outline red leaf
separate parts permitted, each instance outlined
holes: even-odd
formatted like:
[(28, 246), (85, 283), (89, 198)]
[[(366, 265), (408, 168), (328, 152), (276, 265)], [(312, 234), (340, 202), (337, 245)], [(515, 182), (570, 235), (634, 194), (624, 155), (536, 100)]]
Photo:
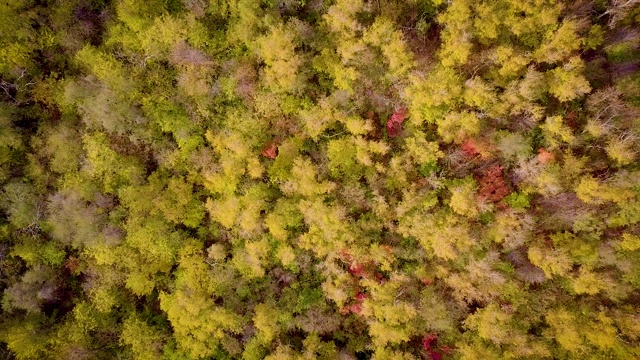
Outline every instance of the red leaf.
[(353, 257), (350, 253), (348, 249), (344, 248), (340, 250), (340, 258), (344, 261), (348, 263), (351, 263), (353, 259)]
[(420, 281), (425, 285), (430, 285), (434, 283), (433, 279), (428, 278), (424, 278)]
[(74, 257), (75, 256), (70, 256), (65, 262), (64, 267), (70, 271), (71, 273), (75, 273), (79, 266), (80, 266), (80, 262), (79, 259)]
[(277, 156), (277, 151), (278, 149), (276, 144), (272, 142), (266, 145), (263, 149), (261, 153), (262, 156), (272, 159), (275, 159)]
[(478, 156), (483, 159), (487, 159), (491, 157), (492, 145), (485, 140), (481, 139), (469, 139), (462, 143), (461, 147), (464, 156), (470, 159)]
[(392, 246), (388, 245), (382, 245), (380, 246), (387, 254), (392, 255), (394, 254), (394, 250)]
[(366, 294), (359, 292), (356, 295), (356, 300), (359, 304), (360, 303), (364, 302), (365, 298), (366, 300), (368, 296)]
[(431, 334), (426, 334), (425, 336), (422, 340), (422, 344), (425, 350), (430, 351), (435, 342), (437, 341), (438, 337), (436, 334), (433, 334), (429, 333)]
[(389, 121), (388, 123), (387, 121), (387, 130), (389, 137), (393, 138), (398, 136), (401, 132), (402, 130), (401, 123), (398, 123)]
[(353, 275), (363, 277), (365, 273), (364, 270), (364, 265), (362, 264), (357, 264), (353, 263), (349, 268), (349, 272)]
[(538, 149), (538, 161), (542, 164), (546, 164), (552, 162), (555, 158), (554, 154), (550, 152), (549, 152), (543, 148)]
[(442, 345), (441, 347), (440, 345), (440, 349), (443, 353), (444, 354), (450, 354), (453, 350), (450, 346), (446, 345)]
[(478, 198), (482, 200), (487, 200), (496, 203), (503, 199), (510, 192), (502, 176), (503, 168), (501, 165), (496, 164), (483, 171), (482, 176), (479, 181), (479, 189)]
[(469, 139), (461, 145), (462, 150), (465, 157), (471, 158), (474, 157), (480, 153), (477, 148), (477, 144), (471, 139)]
[(362, 307), (361, 304), (357, 303), (358, 304), (354, 304), (349, 307), (349, 310), (354, 313), (358, 314), (362, 311)]
[(386, 126), (389, 137), (393, 138), (397, 136), (401, 133), (402, 129), (402, 124), (407, 117), (407, 111), (404, 107), (395, 111), (390, 117), (387, 122)]

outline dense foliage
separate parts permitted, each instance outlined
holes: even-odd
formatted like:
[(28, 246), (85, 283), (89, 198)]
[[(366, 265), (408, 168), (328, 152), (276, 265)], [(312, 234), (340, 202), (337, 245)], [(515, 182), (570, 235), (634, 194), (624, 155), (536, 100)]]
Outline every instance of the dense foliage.
[(640, 352), (640, 2), (634, 0), (72, 0), (13, 0), (0, 2), (0, 333), (0, 351), (19, 359), (639, 359)]

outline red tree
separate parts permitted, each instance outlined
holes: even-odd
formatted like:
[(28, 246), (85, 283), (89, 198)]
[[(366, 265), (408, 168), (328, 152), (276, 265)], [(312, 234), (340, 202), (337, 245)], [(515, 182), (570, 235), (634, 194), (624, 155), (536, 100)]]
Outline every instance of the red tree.
[(406, 108), (400, 108), (393, 113), (388, 120), (386, 125), (388, 134), (392, 138), (398, 136), (402, 130), (402, 124), (407, 117), (408, 116)]
[(482, 200), (487, 200), (495, 203), (501, 200), (510, 193), (510, 192), (502, 176), (503, 168), (500, 164), (494, 164), (483, 171), (482, 175), (479, 181), (479, 193), (478, 197)]
[(554, 161), (555, 157), (554, 154), (548, 151), (541, 147), (538, 151), (538, 161), (542, 164), (546, 164)]
[(275, 159), (277, 156), (277, 146), (275, 142), (271, 142), (267, 144), (266, 144), (261, 153), (262, 156), (272, 159)]

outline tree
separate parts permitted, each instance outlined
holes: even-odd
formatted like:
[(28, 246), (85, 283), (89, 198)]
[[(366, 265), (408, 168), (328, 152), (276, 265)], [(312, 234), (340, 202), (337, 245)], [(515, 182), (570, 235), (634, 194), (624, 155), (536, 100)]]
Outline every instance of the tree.
[(579, 98), (591, 91), (591, 88), (587, 80), (581, 74), (584, 66), (583, 61), (576, 57), (572, 57), (568, 62), (561, 67), (556, 68), (547, 72), (549, 87), (549, 92), (562, 102), (569, 101)]
[(316, 168), (310, 160), (299, 156), (293, 163), (292, 172), (293, 178), (281, 186), (282, 192), (293, 194), (298, 194), (307, 197), (311, 197), (318, 195), (325, 194), (333, 190), (336, 186), (335, 184), (329, 181), (318, 181)]
[(392, 83), (404, 78), (413, 66), (411, 54), (399, 31), (395, 30), (392, 22), (387, 19), (379, 17), (366, 31), (363, 36), (364, 41), (369, 44), (380, 48), (389, 67), (387, 75)]
[(258, 53), (262, 58), (267, 66), (264, 76), (264, 80), (267, 86), (273, 91), (277, 93), (282, 92), (289, 92), (296, 93), (300, 91), (303, 82), (298, 69), (302, 64), (303, 60), (295, 51), (296, 46), (293, 29), (282, 24), (271, 27), (269, 33), (257, 40)]
[(170, 293), (162, 292), (160, 296), (160, 308), (165, 311), (173, 329), (178, 348), (183, 350), (188, 356), (195, 358), (210, 356), (216, 353), (226, 333), (238, 333), (242, 327), (243, 321), (241, 316), (223, 307), (216, 305), (211, 297), (207, 264), (203, 261), (200, 249), (201, 244), (195, 241), (189, 241), (182, 249), (180, 255), (180, 265), (178, 269), (175, 290)]
[(41, 330), (40, 325), (42, 320), (42, 316), (34, 315), (30, 315), (18, 321), (14, 320), (6, 323), (1, 332), (2, 340), (6, 343), (8, 348), (15, 354), (17, 359), (25, 360), (45, 355), (47, 347), (48, 333)]
[(5, 22), (0, 29), (0, 42), (2, 50), (0, 52), (0, 73), (4, 77), (9, 74), (17, 68), (30, 68), (34, 65), (32, 58), (32, 51), (36, 50), (34, 45), (38, 44), (36, 37), (37, 35), (36, 30), (31, 25), (37, 18), (36, 10), (31, 5), (28, 1), (19, 1), (3, 4), (0, 8), (0, 16), (5, 19), (13, 19), (17, 21)]
[(555, 275), (562, 276), (566, 276), (571, 268), (572, 263), (566, 250), (562, 248), (556, 249), (550, 249), (540, 246), (531, 246), (528, 251), (528, 258), (533, 264), (539, 267), (544, 271), (547, 278), (551, 278)]
[(468, 317), (463, 323), (469, 328), (477, 331), (480, 338), (490, 341), (497, 345), (502, 345), (510, 342), (514, 332), (509, 326), (512, 316), (506, 313), (495, 304), (490, 304), (489, 306), (480, 310), (476, 313)]
[(636, 308), (640, 286), (640, 172), (636, 164), (639, 133), (638, 8), (635, 0), (622, 3), (490, 0), (333, 1), (277, 0), (117, 0), (17, 0), (0, 4), (0, 144), (0, 352), (9, 358), (120, 359), (434, 359), (634, 359), (640, 356), (640, 317)]
[(120, 336), (120, 341), (126, 345), (131, 347), (135, 359), (146, 360), (158, 359), (162, 358), (161, 352), (164, 339), (166, 335), (157, 329), (148, 325), (146, 322), (138, 318), (134, 315), (124, 320), (122, 327), (122, 332)]
[(279, 327), (277, 322), (280, 314), (277, 308), (269, 304), (258, 304), (255, 308), (255, 314), (253, 319), (254, 325), (258, 331), (257, 338), (265, 345), (269, 345), (279, 333)]
[(628, 138), (622, 137), (618, 137), (616, 138), (612, 138), (608, 143), (605, 148), (607, 155), (619, 166), (623, 166), (628, 165), (634, 161), (636, 157), (636, 152), (634, 149), (634, 141)]
[(31, 229), (37, 232), (41, 218), (44, 214), (42, 205), (39, 200), (34, 188), (28, 184), (19, 182), (13, 182), (8, 184), (4, 187), (2, 195), (3, 201), (3, 208), (7, 213), (8, 219), (16, 228), (23, 229)]
[(13, 312), (20, 309), (25, 310), (29, 313), (37, 314), (41, 314), (41, 306), (46, 302), (55, 300), (56, 295), (55, 290), (57, 285), (54, 281), (53, 276), (53, 269), (49, 266), (45, 266), (39, 264), (23, 274), (20, 281), (5, 289), (2, 299), (2, 310), (9, 312)]
[(479, 205), (476, 201), (477, 193), (477, 187), (474, 180), (470, 178), (466, 178), (461, 182), (449, 188), (452, 194), (449, 206), (450, 206), (455, 213), (472, 218), (476, 217), (479, 213)]
[(105, 224), (105, 217), (100, 213), (100, 209), (97, 206), (88, 204), (82, 199), (79, 193), (71, 190), (67, 190), (51, 196), (47, 205), (47, 223), (50, 227), (49, 231), (54, 238), (64, 244), (69, 244), (78, 249), (84, 246), (90, 247), (97, 244), (103, 239), (101, 231)]
[(469, 224), (459, 216), (444, 210), (441, 210), (433, 214), (429, 214), (422, 212), (417, 212), (410, 216), (403, 218), (398, 229), (399, 233), (405, 236), (415, 237), (423, 248), (429, 253), (446, 260), (452, 260), (471, 247), (475, 240), (470, 233)]
[(525, 74), (524, 78), (520, 81), (518, 86), (519, 94), (523, 98), (530, 101), (533, 101), (541, 99), (547, 91), (547, 85), (546, 80), (544, 74), (536, 70), (534, 66), (529, 66)]
[(477, 135), (480, 131), (480, 121), (476, 113), (470, 112), (449, 112), (442, 120), (437, 121), (438, 127), (438, 133), (444, 141), (450, 143), (450, 142), (461, 143), (463, 139)]
[(577, 322), (573, 314), (566, 310), (561, 308), (561, 309), (552, 310), (545, 314), (545, 320), (550, 326), (549, 333), (562, 348), (571, 353), (576, 354), (584, 351), (584, 342), (581, 337), (577, 326)]
[(112, 193), (116, 192), (119, 188), (125, 185), (139, 185), (144, 177), (144, 171), (137, 160), (132, 157), (126, 157), (119, 154), (111, 148), (108, 137), (103, 132), (97, 132), (90, 134), (86, 134), (83, 138), (83, 142), (88, 162), (92, 167), (84, 171), (100, 183), (106, 192)]
[(551, 117), (547, 117), (545, 124), (541, 126), (541, 127), (545, 133), (548, 142), (552, 148), (559, 147), (560, 141), (568, 143), (570, 145), (575, 142), (575, 137), (571, 129), (567, 125), (563, 124), (563, 119), (559, 116), (553, 116)]
[(375, 346), (380, 347), (389, 344), (397, 344), (403, 342), (408, 341), (417, 329), (413, 323), (417, 316), (417, 310), (413, 304), (407, 301), (399, 301), (398, 298), (403, 295), (400, 291), (401, 286), (409, 280), (399, 275), (397, 276), (392, 276), (390, 280), (382, 285), (377, 284), (369, 280), (364, 283), (370, 295), (370, 299), (364, 300), (363, 305), (362, 315), (367, 318), (369, 325), (369, 332), (373, 338), (373, 342)]
[(11, 112), (5, 112), (4, 109), (0, 109), (0, 165), (0, 179), (3, 183), (9, 179), (11, 173), (12, 165), (16, 164), (16, 158), (22, 147), (22, 140), (19, 131), (15, 128), (10, 120), (11, 116)]
[(449, 68), (441, 66), (436, 66), (433, 70), (426, 74), (415, 73), (410, 76), (410, 84), (406, 89), (404, 95), (409, 105), (409, 121), (417, 125), (424, 123), (433, 123), (445, 116), (450, 108), (458, 104), (463, 93), (463, 80), (455, 71)]
[(577, 32), (580, 25), (578, 22), (569, 20), (570, 21), (564, 21), (554, 33), (548, 33), (545, 40), (541, 45), (534, 53), (534, 58), (539, 62), (555, 63), (562, 60), (568, 56), (574, 51), (579, 49), (581, 44), (581, 40), (578, 36)]
[(468, 20), (472, 18), (471, 5), (469, 2), (463, 0), (453, 2), (444, 13), (439, 16), (438, 21), (446, 26), (443, 35), (444, 45), (440, 55), (442, 65), (447, 67), (465, 64), (470, 55), (473, 45), (470, 38), (472, 35), (471, 24)]

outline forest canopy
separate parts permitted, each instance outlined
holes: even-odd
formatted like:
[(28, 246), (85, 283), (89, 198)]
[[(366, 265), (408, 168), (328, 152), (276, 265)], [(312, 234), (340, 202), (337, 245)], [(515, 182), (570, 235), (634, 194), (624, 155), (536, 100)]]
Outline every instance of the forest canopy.
[(7, 359), (271, 359), (640, 359), (640, 1), (630, 0), (13, 0), (0, 2), (0, 351)]

